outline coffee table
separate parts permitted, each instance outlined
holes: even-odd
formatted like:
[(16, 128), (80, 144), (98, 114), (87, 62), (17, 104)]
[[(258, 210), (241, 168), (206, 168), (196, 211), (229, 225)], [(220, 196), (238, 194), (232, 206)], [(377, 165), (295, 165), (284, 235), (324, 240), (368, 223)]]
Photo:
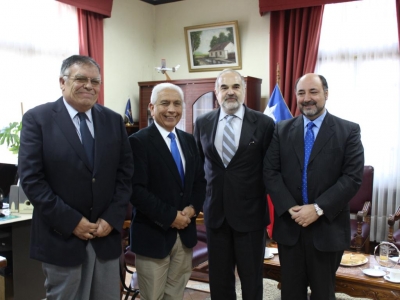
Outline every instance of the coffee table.
[[(367, 263), (359, 266), (349, 267), (340, 266), (336, 274), (336, 285), (335, 292), (344, 293), (353, 297), (358, 297), (379, 300), (387, 300), (400, 299), (400, 283), (392, 283), (387, 281), (382, 277), (372, 277), (365, 275), (362, 271), (363, 269), (374, 268), (375, 266), (379, 266), (372, 255), (365, 255), (368, 259)], [(272, 279), (278, 282), (280, 288), (281, 277), (279, 255), (275, 255), (274, 258), (268, 260), (264, 260), (263, 273), (264, 278)]]

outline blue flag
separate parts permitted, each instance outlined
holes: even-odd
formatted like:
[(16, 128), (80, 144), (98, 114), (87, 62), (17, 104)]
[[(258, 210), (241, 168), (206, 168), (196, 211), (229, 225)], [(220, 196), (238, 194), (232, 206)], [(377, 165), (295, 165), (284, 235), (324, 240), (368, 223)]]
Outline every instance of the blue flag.
[(282, 120), (290, 119), (293, 117), (283, 98), (278, 84), (276, 84), (264, 113), (273, 119), (275, 123), (276, 123)]
[(130, 124), (133, 125), (133, 123), (134, 123), (132, 118), (131, 103), (129, 98), (126, 105), (125, 115), (126, 119), (126, 121), (125, 122)]

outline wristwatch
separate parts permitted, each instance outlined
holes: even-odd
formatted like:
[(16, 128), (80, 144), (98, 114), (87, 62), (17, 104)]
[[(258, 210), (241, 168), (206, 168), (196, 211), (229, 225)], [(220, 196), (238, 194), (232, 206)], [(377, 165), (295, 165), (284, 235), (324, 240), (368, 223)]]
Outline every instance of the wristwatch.
[(314, 206), (315, 209), (318, 216), (322, 216), (324, 213), (322, 209), (318, 206), (319, 205), (315, 203)]

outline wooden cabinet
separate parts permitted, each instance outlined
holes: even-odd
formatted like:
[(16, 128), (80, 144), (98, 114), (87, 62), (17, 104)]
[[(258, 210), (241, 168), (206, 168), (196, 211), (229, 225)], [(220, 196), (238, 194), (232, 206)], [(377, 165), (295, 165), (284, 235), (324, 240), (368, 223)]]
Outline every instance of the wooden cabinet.
[[(215, 82), (216, 78), (203, 78), (201, 79), (173, 80), (168, 82), (179, 86), (183, 90), (184, 96), (184, 112), (181, 120), (177, 127), (189, 133), (193, 133), (193, 127), (195, 119), (200, 115), (218, 107), (218, 102), (214, 94)], [(139, 99), (140, 110), (139, 113), (139, 127), (140, 129), (148, 126), (153, 121), (147, 106), (150, 102), (151, 92), (154, 86), (165, 81), (150, 81), (146, 82), (138, 82), (140, 92)], [(249, 108), (256, 110), (260, 110), (261, 85), (262, 79), (251, 77), (245, 77), (246, 84), (245, 103)]]
[(133, 124), (125, 124), (126, 129), (128, 136), (129, 136), (134, 133), (138, 131), (139, 130), (139, 126), (138, 122), (134, 122)]

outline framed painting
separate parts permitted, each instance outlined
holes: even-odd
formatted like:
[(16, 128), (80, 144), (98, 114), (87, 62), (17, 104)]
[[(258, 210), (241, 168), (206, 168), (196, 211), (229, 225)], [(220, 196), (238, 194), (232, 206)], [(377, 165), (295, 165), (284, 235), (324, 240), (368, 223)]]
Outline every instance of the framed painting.
[(240, 43), (237, 21), (228, 21), (230, 22), (214, 23), (210, 24), (186, 27), (184, 27), (187, 53), (189, 72), (213, 71), (222, 70), (227, 68), (236, 69), (242, 69)]

